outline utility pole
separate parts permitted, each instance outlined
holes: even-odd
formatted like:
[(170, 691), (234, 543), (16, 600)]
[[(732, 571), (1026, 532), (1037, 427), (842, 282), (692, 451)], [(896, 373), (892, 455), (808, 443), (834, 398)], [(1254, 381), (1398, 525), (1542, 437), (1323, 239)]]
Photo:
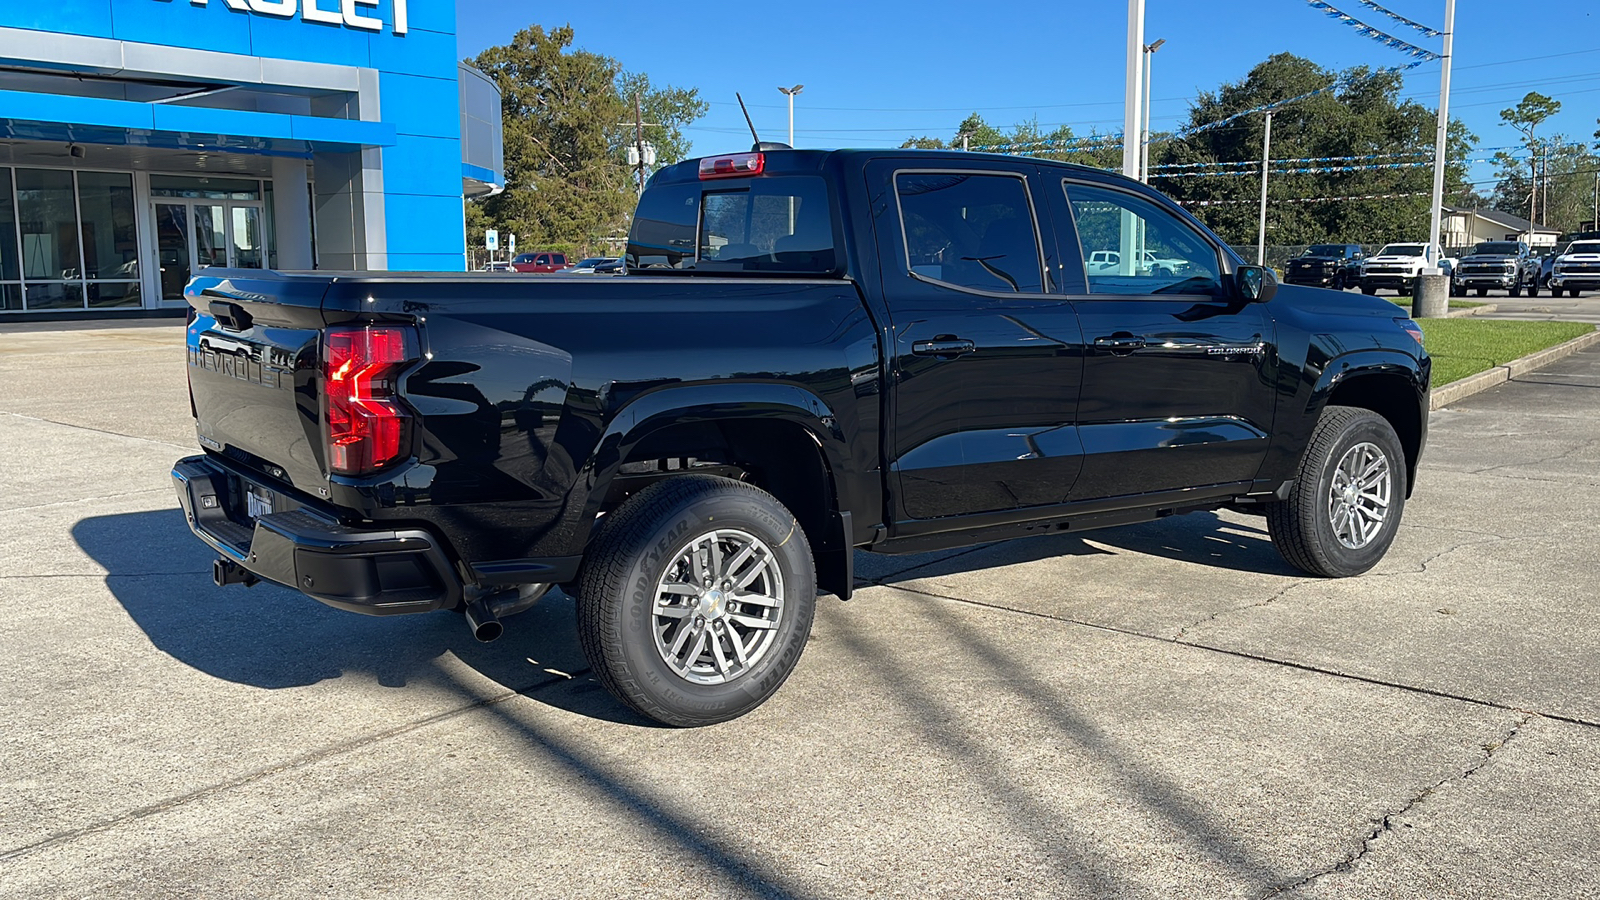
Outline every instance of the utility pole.
[(1270, 143), (1273, 112), (1268, 110), (1265, 115), (1265, 125), (1261, 171), (1261, 190), (1258, 241), (1258, 256), (1257, 265), (1264, 266), (1265, 240), (1267, 204), (1268, 170), (1270, 162)]
[[(1453, 43), (1455, 0), (1446, 0), (1443, 45), (1440, 97), (1438, 109), (1429, 238), (1430, 246), (1442, 248), (1440, 241), (1443, 193), (1449, 119), (1449, 95), (1453, 53)], [(1432, 271), (1436, 274), (1440, 271), (1436, 260)]]
[(644, 189), (644, 171), (645, 167), (644, 150), (642, 135), (642, 106), (639, 93), (635, 92), (634, 96), (636, 117), (635, 123), (636, 129), (636, 149), (638, 156), (637, 174), (638, 178), (638, 192), (641, 196)]

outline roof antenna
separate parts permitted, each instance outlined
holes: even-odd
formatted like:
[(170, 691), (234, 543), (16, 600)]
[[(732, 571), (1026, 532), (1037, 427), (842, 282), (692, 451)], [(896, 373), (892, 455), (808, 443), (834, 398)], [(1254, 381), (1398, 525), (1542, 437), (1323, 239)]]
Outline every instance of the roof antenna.
[(740, 94), (736, 91), (736, 97), (738, 101), (754, 140), (752, 151), (757, 152), (768, 150), (787, 149), (792, 149), (786, 144), (774, 142), (763, 142), (759, 137)]

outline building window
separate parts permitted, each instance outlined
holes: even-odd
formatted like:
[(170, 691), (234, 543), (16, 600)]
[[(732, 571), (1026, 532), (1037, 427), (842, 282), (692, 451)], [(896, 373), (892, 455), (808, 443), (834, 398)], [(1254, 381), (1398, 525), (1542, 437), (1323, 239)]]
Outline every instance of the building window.
[(94, 308), (141, 307), (139, 258), (132, 175), (128, 173), (83, 172), (78, 174), (79, 206), (82, 225), (82, 247), (85, 269), (87, 306)]

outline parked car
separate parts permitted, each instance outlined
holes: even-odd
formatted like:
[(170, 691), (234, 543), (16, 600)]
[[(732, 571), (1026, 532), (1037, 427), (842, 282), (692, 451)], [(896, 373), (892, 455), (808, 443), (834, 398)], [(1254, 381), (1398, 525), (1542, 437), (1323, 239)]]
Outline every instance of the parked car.
[(1360, 286), (1364, 294), (1373, 295), (1380, 289), (1392, 289), (1404, 296), (1414, 293), (1416, 281), (1423, 270), (1437, 266), (1447, 275), (1453, 275), (1453, 261), (1442, 255), (1437, 246), (1420, 243), (1397, 243), (1386, 245), (1375, 255), (1362, 262)]
[(1467, 290), (1476, 289), (1478, 297), (1486, 296), (1490, 289), (1504, 289), (1512, 297), (1518, 297), (1525, 289), (1529, 296), (1537, 296), (1539, 285), (1539, 261), (1525, 241), (1485, 241), (1477, 244), (1471, 252), (1456, 261), (1452, 295), (1464, 295)]
[[(1143, 263), (1143, 271), (1159, 275), (1170, 275), (1181, 271), (1186, 264), (1185, 260), (1169, 257), (1161, 257), (1153, 250), (1145, 250), (1142, 255)], [(1086, 268), (1094, 273), (1113, 272), (1121, 267), (1121, 251), (1099, 250), (1092, 253), (1086, 262)]]
[(566, 271), (570, 274), (595, 274), (601, 265), (609, 265), (619, 263), (621, 258), (607, 257), (590, 257), (582, 260)]
[(521, 253), (513, 259), (511, 265), (514, 270), (523, 273), (548, 273), (562, 271), (569, 267), (567, 259), (563, 253), (557, 252), (541, 252)]
[(626, 261), (622, 258), (615, 258), (608, 261), (596, 265), (595, 270), (595, 274), (606, 274), (617, 275), (626, 273)]
[[(855, 550), (900, 554), (1098, 528), (1223, 507), (1262, 516), (1274, 546), (1295, 567), (1318, 576), (1357, 576), (1379, 563), (1396, 535), (1426, 441), (1431, 365), (1419, 327), (1387, 301), (1277, 283), (1271, 270), (1245, 263), (1191, 214), (1145, 184), (1111, 173), (1052, 161), (968, 152), (782, 149), (706, 157), (657, 170), (639, 201), (624, 279), (477, 279), (441, 273), (339, 273), (207, 269), (185, 289), (195, 317), (187, 332), (188, 387), (202, 453), (178, 461), (172, 474), (187, 524), (214, 552), (217, 585), (274, 581), (340, 609), (377, 615), (459, 609), (476, 638), (487, 641), (555, 584), (575, 598), (577, 634), (597, 680), (640, 714), (680, 727), (724, 721), (754, 709), (779, 689), (807, 646), (818, 590), (851, 596)], [(1138, 240), (1178, 272), (1089, 270), (1084, 262)]]
[(1359, 244), (1317, 244), (1309, 246), (1301, 255), (1288, 260), (1285, 273), (1285, 282), (1291, 284), (1326, 287), (1338, 290), (1358, 285), (1360, 278), (1360, 262), (1365, 256)]
[(1576, 297), (1581, 296), (1581, 291), (1600, 289), (1600, 240), (1575, 240), (1554, 260), (1550, 284), (1552, 296), (1560, 297), (1564, 290), (1570, 296)]

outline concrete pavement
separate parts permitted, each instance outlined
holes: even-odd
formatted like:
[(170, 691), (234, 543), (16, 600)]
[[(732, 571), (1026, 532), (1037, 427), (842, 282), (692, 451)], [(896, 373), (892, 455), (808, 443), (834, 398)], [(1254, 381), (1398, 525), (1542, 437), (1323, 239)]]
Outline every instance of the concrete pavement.
[(825, 598), (798, 672), (767, 706), (732, 724), (690, 731), (656, 728), (629, 715), (589, 678), (573, 635), (571, 600), (558, 595), (512, 621), (500, 643), (478, 646), (452, 613), (378, 620), (333, 611), (281, 588), (214, 589), (207, 554), (182, 525), (165, 471), (192, 448), (178, 326), (0, 334), (0, 723), (0, 896), (711, 897), (997, 896), (1002, 897), (1527, 897), (1600, 895), (1600, 677), (1593, 600), (1600, 591), (1600, 348), (1435, 412), (1424, 468), (1394, 550), (1372, 575), (1337, 582), (1298, 577), (1273, 552), (1258, 518), (1208, 513), (1080, 536), (1063, 535), (913, 557), (859, 556), (863, 588), (849, 604)]

